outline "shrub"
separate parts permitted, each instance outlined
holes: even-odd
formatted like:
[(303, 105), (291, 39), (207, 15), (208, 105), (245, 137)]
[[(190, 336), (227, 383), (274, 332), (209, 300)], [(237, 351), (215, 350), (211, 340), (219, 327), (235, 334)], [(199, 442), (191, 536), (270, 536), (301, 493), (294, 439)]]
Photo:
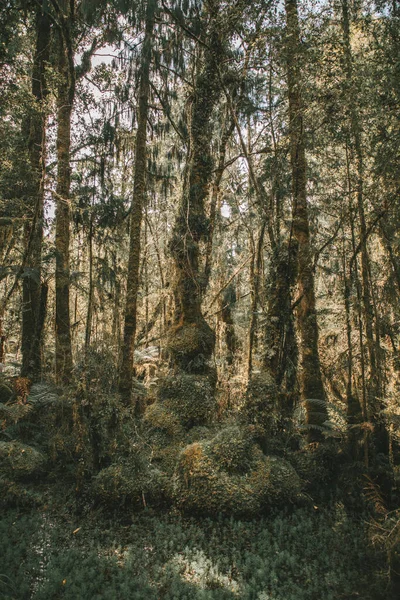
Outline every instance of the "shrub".
[(29, 477), (37, 474), (42, 471), (46, 463), (46, 456), (41, 452), (29, 446), (20, 443), (15, 440), (10, 442), (0, 442), (0, 471), (7, 475), (17, 478)]

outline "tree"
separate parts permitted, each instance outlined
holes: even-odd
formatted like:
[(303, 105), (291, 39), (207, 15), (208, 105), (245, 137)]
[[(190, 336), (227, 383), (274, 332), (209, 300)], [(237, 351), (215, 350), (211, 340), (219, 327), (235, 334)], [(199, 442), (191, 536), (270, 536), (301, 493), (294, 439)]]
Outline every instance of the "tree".
[(328, 417), (325, 402), (325, 395), (320, 364), (318, 344), (318, 328), (314, 284), (314, 275), (307, 205), (307, 170), (305, 153), (304, 112), (301, 91), (302, 82), (300, 72), (301, 52), (297, 0), (285, 0), (287, 34), (286, 35), (287, 74), (289, 105), (290, 147), (292, 172), (293, 236), (297, 246), (297, 297), (296, 322), (300, 339), (299, 349), (301, 372), (301, 393), (306, 409), (307, 417), (306, 421), (309, 428), (308, 438), (310, 442), (322, 441), (322, 427)]
[(26, 263), (24, 268), (23, 285), (22, 337), (22, 353), (23, 357), (21, 375), (35, 379), (40, 378), (41, 368), (41, 343), (47, 292), (47, 285), (41, 282), (41, 271), (43, 236), (45, 173), (47, 112), (46, 101), (48, 94), (48, 88), (46, 80), (46, 69), (49, 61), (50, 47), (50, 30), (51, 26), (50, 17), (44, 2), (37, 7), (35, 18), (36, 46), (34, 54), (32, 77), (32, 90), (33, 104), (27, 126), (28, 147), (31, 166), (32, 184), (32, 197), (30, 209), (33, 215), (30, 221), (25, 225)]
[(155, 11), (155, 4), (153, 0), (148, 0), (147, 4), (145, 22), (145, 33), (142, 50), (140, 69), (140, 78), (138, 98), (138, 125), (136, 135), (133, 192), (130, 210), (130, 237), (127, 282), (124, 329), (119, 389), (126, 402), (130, 400), (132, 385), (133, 358), (137, 318), (137, 297), (140, 283), (139, 275), (141, 252), (141, 228), (143, 211), (146, 201), (146, 182), (147, 154), (146, 150), (148, 110), (150, 89), (150, 71), (152, 59), (152, 45)]

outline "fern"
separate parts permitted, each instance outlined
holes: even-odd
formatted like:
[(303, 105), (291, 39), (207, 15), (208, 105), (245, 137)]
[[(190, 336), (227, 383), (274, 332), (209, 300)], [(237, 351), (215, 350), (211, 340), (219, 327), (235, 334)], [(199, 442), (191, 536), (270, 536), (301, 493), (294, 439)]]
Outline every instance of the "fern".
[(59, 393), (56, 387), (50, 384), (46, 383), (37, 383), (32, 386), (30, 393), (27, 399), (27, 403), (35, 409), (43, 408), (50, 405), (58, 403), (60, 399)]

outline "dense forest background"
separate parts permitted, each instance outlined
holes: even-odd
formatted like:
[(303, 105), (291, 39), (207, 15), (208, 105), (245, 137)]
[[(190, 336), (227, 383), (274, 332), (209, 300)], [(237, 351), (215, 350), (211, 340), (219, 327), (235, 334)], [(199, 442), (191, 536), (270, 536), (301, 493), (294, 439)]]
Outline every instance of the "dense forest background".
[[(4, 598), (236, 598), (264, 600), (328, 598), (396, 598), (400, 588), (399, 462), (400, 452), (400, 251), (400, 8), (397, 2), (353, 0), (300, 1), (247, 0), (5, 0), (0, 7), (0, 488), (5, 517), (0, 527), (12, 542), (0, 580)], [(112, 519), (105, 528), (131, 543), (124, 528), (127, 513), (147, 545), (105, 552), (87, 550), (101, 537), (95, 521)], [(85, 544), (66, 539), (64, 528), (79, 517), (85, 524)], [(223, 555), (230, 535), (237, 539), (237, 553)], [(143, 558), (153, 538), (160, 546), (152, 560)], [(30, 531), (24, 548), (14, 526)], [(204, 539), (213, 538), (215, 558), (208, 556)], [(278, 572), (295, 573), (285, 589)], [(97, 587), (90, 588), (90, 569), (98, 570)], [(68, 547), (68, 567), (55, 550)], [(298, 574), (301, 553), (308, 557), (308, 566)], [(82, 585), (69, 587), (71, 568)], [(366, 564), (371, 565), (371, 579), (360, 576)], [(334, 549), (347, 546), (343, 563)], [(193, 544), (184, 557), (179, 544)], [(280, 539), (284, 548), (267, 553)]]

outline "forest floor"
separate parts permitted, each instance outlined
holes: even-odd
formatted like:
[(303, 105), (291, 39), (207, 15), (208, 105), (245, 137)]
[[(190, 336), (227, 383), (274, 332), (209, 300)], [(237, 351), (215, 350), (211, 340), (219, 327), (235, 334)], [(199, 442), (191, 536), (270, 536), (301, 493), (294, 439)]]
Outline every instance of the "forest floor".
[(323, 508), (311, 505), (273, 513), (251, 521), (222, 518), (215, 520), (185, 517), (174, 511), (157, 512), (148, 508), (134, 514), (129, 508), (118, 514), (88, 507), (75, 511), (73, 493), (55, 484), (39, 490), (45, 501), (33, 508), (4, 510), (0, 522), (0, 599), (6, 600), (216, 600), (347, 600), (358, 598), (365, 600), (387, 600), (389, 596), (383, 557), (368, 542), (368, 520), (347, 513), (343, 504), (339, 502)]

